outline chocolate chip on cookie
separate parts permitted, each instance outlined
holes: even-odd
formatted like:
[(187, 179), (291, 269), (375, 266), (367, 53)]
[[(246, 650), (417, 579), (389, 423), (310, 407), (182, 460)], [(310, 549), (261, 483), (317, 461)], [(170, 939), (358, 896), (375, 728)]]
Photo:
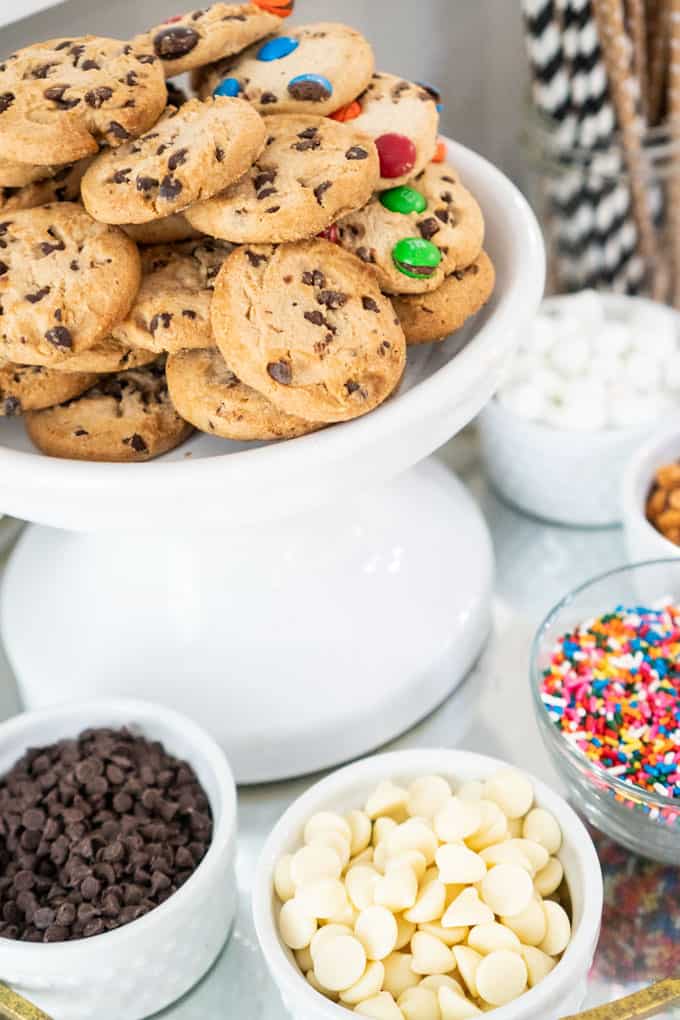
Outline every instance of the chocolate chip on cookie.
[(166, 104), (166, 87), (159, 60), (151, 53), (116, 40), (88, 36), (80, 38), (57, 39), (23, 48), (0, 64), (0, 159), (40, 165), (68, 163), (97, 153), (102, 141), (113, 147), (142, 133), (154, 124)]
[(0, 417), (12, 417), (27, 412), (47, 408), (78, 396), (93, 386), (97, 381), (98, 375), (94, 373), (76, 372), (71, 373), (59, 372), (40, 366), (28, 366), (13, 363), (0, 358)]
[(167, 377), (170, 396), (179, 414), (201, 431), (221, 438), (240, 441), (290, 439), (318, 430), (322, 425), (287, 414), (261, 394), (241, 382), (228, 367), (219, 351), (211, 350), (184, 350), (169, 356), (167, 363)]
[(256, 44), (237, 56), (220, 61), (205, 71), (200, 84), (200, 94), (203, 99), (215, 94), (238, 96), (253, 104), (264, 114), (307, 113), (323, 116), (334, 112), (348, 103), (364, 90), (369, 83), (374, 69), (374, 56), (370, 45), (360, 33), (344, 24), (320, 23), (293, 28), (285, 34), (275, 35), (264, 44)]
[(370, 198), (378, 181), (378, 159), (374, 143), (350, 125), (338, 124), (326, 118), (306, 115), (283, 115), (265, 118), (267, 145), (258, 159), (244, 177), (212, 199), (195, 205), (185, 212), (189, 222), (206, 233), (237, 242), (258, 243), (281, 242), (314, 236), (327, 228), (340, 215), (352, 209), (360, 209)]
[(28, 434), (37, 447), (47, 455), (69, 459), (118, 462), (149, 460), (175, 448), (191, 434), (193, 428), (178, 415), (169, 398), (163, 359), (147, 367), (129, 370), (104, 378), (84, 395), (59, 406), (27, 414), (25, 420)]
[(109, 333), (112, 326), (127, 314), (140, 283), (141, 271), (139, 254), (135, 244), (121, 230), (96, 222), (78, 205), (65, 202), (8, 214), (0, 223), (0, 257), (2, 269), (0, 276), (0, 354), (23, 364), (53, 364), (87, 349)]
[(265, 141), (265, 130), (262, 120), (253, 109), (232, 99), (218, 98), (203, 102), (191, 100), (179, 109), (170, 107), (150, 132), (116, 150), (102, 153), (89, 168), (82, 181), (82, 199), (88, 211), (100, 221), (119, 224), (143, 223), (166, 217), (185, 208), (195, 202), (207, 199), (227, 187), (247, 171), (261, 151)]
[(213, 332), (220, 351), (239, 379), (257, 390), (285, 412), (311, 421), (330, 422), (349, 420), (371, 411), (392, 393), (400, 381), (405, 365), (405, 339), (393, 309), (359, 260), (323, 239), (272, 246), (244, 246), (235, 250), (223, 266), (216, 283), (212, 309)]

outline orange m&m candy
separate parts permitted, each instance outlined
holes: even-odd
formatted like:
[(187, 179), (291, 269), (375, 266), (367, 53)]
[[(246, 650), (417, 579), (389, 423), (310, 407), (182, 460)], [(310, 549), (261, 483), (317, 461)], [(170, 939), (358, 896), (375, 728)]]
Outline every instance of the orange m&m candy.
[(295, 0), (253, 0), (254, 4), (267, 12), (282, 18), (288, 18), (293, 12)]
[(355, 119), (361, 115), (362, 111), (361, 104), (356, 100), (344, 106), (330, 115), (330, 118), (340, 122), (347, 122)]
[(445, 161), (446, 157), (446, 147), (444, 142), (440, 139), (437, 144), (436, 150), (432, 160), (432, 162), (437, 163), (441, 163)]

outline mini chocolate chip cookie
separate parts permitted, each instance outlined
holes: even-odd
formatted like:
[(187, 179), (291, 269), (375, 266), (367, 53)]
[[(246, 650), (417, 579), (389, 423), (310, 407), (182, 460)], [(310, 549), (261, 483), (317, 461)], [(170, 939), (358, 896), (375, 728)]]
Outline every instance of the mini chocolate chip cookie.
[(178, 415), (169, 398), (163, 359), (150, 366), (119, 373), (105, 378), (82, 396), (56, 407), (27, 414), (25, 418), (26, 429), (32, 441), (44, 453), (50, 456), (80, 460), (118, 462), (147, 461), (175, 448), (191, 434), (193, 428)]
[(256, 391), (242, 383), (227, 366), (218, 349), (185, 351), (169, 356), (166, 370), (170, 397), (179, 414), (201, 431), (221, 438), (241, 441), (291, 439), (317, 430), (323, 426), (285, 413)]
[(205, 101), (191, 100), (180, 108), (170, 107), (150, 132), (114, 151), (102, 153), (93, 163), (84, 176), (81, 187), (83, 203), (89, 212), (100, 221), (117, 224), (145, 223), (180, 211), (195, 202), (207, 199), (227, 187), (245, 173), (262, 150), (265, 140), (265, 124), (253, 108), (235, 99), (218, 98)]
[(9, 188), (22, 188), (28, 185), (51, 177), (62, 168), (58, 166), (36, 166), (29, 164), (24, 164), (0, 158), (0, 189)]
[(110, 333), (112, 326), (126, 316), (139, 287), (141, 276), (140, 258), (136, 245), (120, 229), (95, 222), (80, 205), (65, 202), (16, 212), (0, 221), (0, 304), (3, 313), (0, 317), (0, 354), (7, 356), (7, 344), (12, 343), (11, 359), (23, 364), (34, 363), (37, 356), (47, 366), (65, 360), (72, 354), (82, 352)]
[(382, 290), (390, 294), (430, 292), (436, 290), (452, 272), (475, 261), (481, 252), (484, 238), (484, 223), (481, 211), (474, 197), (464, 188), (456, 171), (449, 164), (431, 164), (410, 185), (397, 187), (376, 195), (364, 208), (339, 220), (336, 226), (339, 243), (360, 258), (371, 268)]
[(91, 161), (90, 159), (83, 159), (73, 164), (62, 167), (52, 176), (18, 188), (10, 187), (0, 188), (0, 215), (23, 209), (28, 209), (56, 202), (75, 202), (79, 198), (82, 178)]
[[(99, 340), (89, 348), (80, 352), (65, 355), (63, 359), (55, 363), (50, 363), (50, 371), (68, 373), (92, 373), (99, 374), (110, 373), (149, 364), (158, 359), (158, 352), (145, 350), (124, 344), (109, 336)], [(36, 366), (46, 366), (45, 357), (32, 349), (28, 349), (19, 341), (10, 338), (5, 341), (0, 341), (0, 350), (4, 356), (10, 360), (20, 357), (27, 357), (31, 359), (28, 364)]]
[(215, 280), (224, 261), (233, 249), (233, 245), (208, 238), (201, 241), (185, 243), (181, 245), (151, 247), (142, 253), (143, 280), (139, 292), (126, 319), (114, 326), (112, 335), (124, 344), (158, 352), (177, 351), (186, 348), (204, 348), (214, 346), (210, 316), (210, 308)]
[(19, 365), (0, 358), (0, 417), (10, 417), (20, 415), (25, 412), (44, 409), (78, 396), (93, 386), (97, 381), (99, 375), (92, 373), (74, 373), (56, 372), (46, 367)]
[(141, 245), (149, 245), (170, 244), (197, 238), (202, 235), (189, 222), (183, 213), (176, 213), (169, 216), (154, 220), (141, 224), (128, 224), (122, 225), (122, 229), (137, 243)]
[(400, 381), (405, 365), (405, 339), (394, 310), (360, 261), (328, 241), (317, 239), (275, 246), (243, 246), (234, 251), (218, 274), (212, 308), (213, 333), (220, 351), (239, 379), (251, 386), (288, 414), (319, 422), (334, 422), (352, 419), (371, 411), (392, 393)]
[(353, 28), (338, 23), (319, 23), (292, 28), (289, 33), (276, 35), (265, 42), (251, 47), (236, 57), (223, 60), (207, 69), (200, 85), (200, 96), (205, 99), (213, 94), (239, 96), (251, 103), (264, 114), (310, 113), (322, 116), (330, 114), (349, 103), (367, 87), (374, 69), (374, 54), (367, 40)]
[(378, 190), (386, 189), (407, 183), (424, 169), (435, 155), (439, 124), (436, 96), (423, 87), (382, 71), (374, 74), (365, 92), (356, 100), (334, 114), (333, 118), (351, 125), (374, 139), (380, 156), (381, 175)]
[(0, 157), (7, 160), (40, 165), (68, 163), (98, 152), (100, 143), (117, 146), (151, 127), (161, 114), (166, 102), (165, 80), (159, 61), (152, 53), (117, 40), (87, 36), (81, 38), (57, 39), (27, 47), (13, 54), (0, 64)]
[(483, 307), (492, 295), (495, 283), (495, 270), (489, 257), (483, 250), (476, 261), (466, 268), (454, 271), (437, 290), (426, 294), (393, 297), (392, 302), (405, 333), (408, 344), (419, 344), (442, 340), (462, 327), (466, 321)]
[(254, 243), (272, 243), (303, 239), (320, 233), (340, 216), (365, 205), (371, 197), (378, 180), (378, 155), (373, 141), (351, 127), (336, 123), (326, 118), (303, 115), (284, 115), (265, 118), (267, 141), (264, 151), (244, 177), (220, 194), (187, 210), (186, 217), (195, 227), (208, 234), (237, 242)]
[[(152, 49), (160, 60), (165, 74), (168, 78), (203, 66), (239, 52), (278, 29), (280, 18), (255, 3), (230, 4), (216, 3), (204, 10), (197, 10), (181, 16), (174, 17), (132, 40), (132, 45)], [(286, 13), (292, 13), (292, 4)]]

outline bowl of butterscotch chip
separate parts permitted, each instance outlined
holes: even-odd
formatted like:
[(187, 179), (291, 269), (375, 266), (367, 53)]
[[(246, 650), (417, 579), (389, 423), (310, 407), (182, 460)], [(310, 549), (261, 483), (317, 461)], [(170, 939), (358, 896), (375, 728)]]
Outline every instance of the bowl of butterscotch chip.
[(670, 558), (680, 556), (680, 417), (674, 416), (668, 424), (637, 451), (629, 463), (624, 475), (622, 490), (622, 511), (627, 549), (631, 562)]
[(159, 1011), (185, 994), (212, 965), (230, 933), (236, 909), (236, 886), (233, 872), (236, 835), (236, 799), (234, 782), (225, 755), (209, 736), (189, 719), (156, 705), (126, 700), (100, 700), (19, 715), (0, 726), (0, 981), (52, 1016), (86, 1020), (140, 1020)]

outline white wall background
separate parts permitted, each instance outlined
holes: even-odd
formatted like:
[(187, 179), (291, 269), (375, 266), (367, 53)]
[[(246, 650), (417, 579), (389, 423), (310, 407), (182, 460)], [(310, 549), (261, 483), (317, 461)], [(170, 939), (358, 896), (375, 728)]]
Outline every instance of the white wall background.
[[(363, 30), (375, 47), (379, 67), (413, 78), (435, 82), (445, 95), (446, 103), (442, 118), (445, 131), (489, 157), (517, 179), (522, 180), (522, 159), (517, 146), (526, 86), (525, 67), (519, 0), (297, 0), (296, 21), (343, 20)], [(0, 57), (32, 41), (63, 35), (90, 33), (124, 38), (189, 7), (193, 0), (71, 0), (0, 29)], [(50, 0), (0, 0), (0, 21), (34, 11), (36, 5)]]

